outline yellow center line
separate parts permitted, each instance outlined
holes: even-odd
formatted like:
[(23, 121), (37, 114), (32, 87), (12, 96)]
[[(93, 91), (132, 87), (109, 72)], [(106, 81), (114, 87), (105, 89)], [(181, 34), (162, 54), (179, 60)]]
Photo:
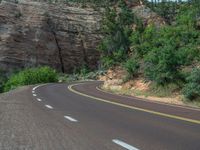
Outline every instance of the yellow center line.
[(73, 89), (73, 87), (78, 85), (85, 84), (83, 83), (78, 83), (70, 85), (69, 84), (68, 88), (70, 91), (79, 95), (86, 97), (91, 98), (91, 100), (95, 100), (107, 103), (114, 105), (120, 106), (121, 107), (128, 108), (134, 110), (136, 110), (152, 114), (165, 117), (179, 120), (188, 122), (198, 124), (200, 124), (200, 120), (195, 120), (191, 119), (178, 116), (159, 112), (150, 110), (137, 107), (133, 106), (125, 105), (127, 104), (122, 104), (117, 102), (113, 102), (113, 101), (100, 98), (85, 94), (80, 92)]

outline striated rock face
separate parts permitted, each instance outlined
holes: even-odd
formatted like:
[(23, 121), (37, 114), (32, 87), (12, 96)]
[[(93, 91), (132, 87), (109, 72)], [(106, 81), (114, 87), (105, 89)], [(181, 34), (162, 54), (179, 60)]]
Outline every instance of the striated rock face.
[[(100, 28), (100, 23), (101, 17), (98, 11), (96, 11), (90, 8), (82, 8), (71, 5), (55, 3), (52, 4), (48, 3), (43, 0), (17, 0), (19, 2), (15, 2), (16, 0), (0, 0), (0, 70), (6, 70), (7, 73), (21, 68), (30, 67), (34, 67), (42, 65), (47, 65), (63, 72), (72, 72), (74, 68), (78, 68), (85, 64), (87, 64), (91, 69), (96, 68), (98, 64), (99, 54), (96, 49), (101, 39)], [(154, 23), (159, 26), (165, 22), (148, 8), (138, 3), (134, 3), (132, 9), (134, 13), (143, 19), (146, 24)]]
[(8, 72), (17, 69), (27, 67), (33, 67), (41, 65), (47, 65), (64, 72), (71, 72), (75, 67), (80, 67), (84, 64), (88, 64), (91, 69), (97, 67), (97, 61), (99, 57), (99, 53), (95, 50), (101, 38), (99, 33), (100, 25), (100, 16), (98, 12), (88, 8), (83, 9), (59, 4), (50, 4), (42, 2), (36, 2), (29, 0), (20, 1), (17, 3), (11, 1), (2, 1), (0, 5), (0, 69), (8, 71)]

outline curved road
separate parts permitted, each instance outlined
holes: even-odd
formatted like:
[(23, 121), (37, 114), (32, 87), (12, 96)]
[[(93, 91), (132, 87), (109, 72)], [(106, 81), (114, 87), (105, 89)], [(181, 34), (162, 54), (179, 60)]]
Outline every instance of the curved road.
[[(28, 93), (28, 96), (20, 98), (26, 100), (31, 103), (28, 111), (34, 111), (36, 112), (31, 114), (27, 113), (24, 117), (25, 121), (23, 123), (30, 127), (20, 127), (21, 134), (26, 133), (27, 138), (23, 140), (15, 142), (17, 149), (60, 150), (200, 150), (200, 110), (194, 108), (170, 105), (146, 101), (144, 100), (126, 96), (120, 96), (101, 91), (98, 87), (102, 82), (94, 81), (92, 82), (86, 82), (70, 84), (50, 84), (29, 88), (24, 94)], [(27, 147), (26, 142), (29, 143), (29, 138), (31, 141), (29, 147)], [(24, 136), (18, 133), (22, 139)], [(27, 132), (23, 132), (26, 128)], [(25, 147), (18, 147), (22, 145)], [(31, 117), (33, 121), (31, 122)], [(22, 141), (27, 141), (23, 143)]]

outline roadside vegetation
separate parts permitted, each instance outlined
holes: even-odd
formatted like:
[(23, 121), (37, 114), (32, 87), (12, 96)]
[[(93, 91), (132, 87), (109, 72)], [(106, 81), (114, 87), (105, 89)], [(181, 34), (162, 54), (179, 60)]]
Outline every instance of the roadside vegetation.
[(25, 69), (21, 71), (10, 76), (8, 80), (3, 84), (3, 91), (6, 92), (10, 90), (12, 90), (20, 86), (35, 84), (43, 83), (56, 82), (58, 81), (58, 75), (55, 70), (50, 68), (51, 67), (38, 67), (40, 68), (35, 68)]
[[(105, 33), (105, 37), (102, 42), (99, 48), (102, 53), (101, 61), (104, 67), (108, 68), (116, 66), (122, 66), (127, 72), (127, 77), (125, 81), (127, 81), (139, 76), (143, 78), (147, 81), (151, 81), (153, 86), (159, 89), (160, 88), (164, 89), (173, 87), (174, 91), (184, 94), (185, 100), (196, 101), (200, 101), (200, 83), (199, 79), (200, 57), (200, 27), (199, 25), (200, 9), (198, 4), (192, 1), (189, 3), (178, 3), (176, 11), (173, 17), (166, 15), (171, 13), (171, 9), (163, 9), (162, 11), (163, 4), (156, 5), (155, 10), (159, 10), (161, 15), (163, 13), (167, 16), (163, 16), (168, 24), (158, 27), (153, 24), (149, 24), (145, 26), (143, 22), (132, 13), (123, 1), (118, 2), (119, 10), (107, 8), (103, 22), (103, 32)], [(132, 30), (132, 24), (136, 25), (135, 30)], [(172, 5), (173, 2), (168, 4)]]
[(75, 68), (73, 72), (71, 74), (69, 73), (70, 74), (63, 73), (59, 74), (59, 82), (66, 82), (79, 81), (90, 80), (94, 80), (98, 79), (99, 76), (105, 74), (106, 70), (100, 69), (96, 70), (92, 70), (87, 67), (87, 66), (83, 66), (79, 68)]
[(0, 73), (0, 93), (9, 91), (17, 88), (21, 86), (29, 85), (46, 83), (63, 82), (68, 82), (86, 80), (93, 80), (97, 79), (98, 76), (104, 74), (105, 71), (102, 70), (94, 71), (89, 70), (86, 66), (81, 67), (74, 70), (73, 73), (69, 74), (60, 73), (53, 69), (49, 67), (45, 66), (46, 67), (28, 68), (27, 68), (12, 74), (10, 76), (6, 77), (5, 73), (1, 72)]

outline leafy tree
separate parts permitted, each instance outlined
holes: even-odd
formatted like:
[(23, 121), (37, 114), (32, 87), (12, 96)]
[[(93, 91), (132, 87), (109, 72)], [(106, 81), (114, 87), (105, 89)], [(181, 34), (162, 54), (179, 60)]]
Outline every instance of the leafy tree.
[(157, 28), (152, 25), (148, 26), (142, 33), (137, 31), (133, 33), (131, 37), (132, 45), (132, 53), (143, 61), (145, 65), (144, 69), (144, 73), (147, 78), (155, 82), (160, 85), (165, 85), (173, 82), (177, 83), (184, 81), (181, 71), (181, 67), (184, 66), (191, 65), (194, 61), (198, 61), (200, 57), (199, 58), (200, 51), (199, 47), (200, 41), (200, 32), (195, 26), (195, 21), (194, 13), (195, 15), (197, 10), (188, 8), (183, 7), (177, 17), (177, 23), (173, 25)]
[[(131, 11), (123, 0), (120, 0), (118, 4), (119, 8), (119, 10), (112, 8), (106, 7), (105, 17), (103, 21), (103, 31), (105, 35), (105, 36), (102, 42), (99, 47), (100, 51), (102, 51), (102, 57), (106, 57), (106, 59), (102, 59), (103, 61), (108, 60), (114, 60), (115, 63), (123, 61), (126, 58), (129, 51), (129, 48), (131, 43), (129, 37), (131, 35), (132, 31), (130, 27), (132, 24), (134, 20), (133, 15)], [(103, 62), (104, 64), (107, 62)]]
[(175, 46), (172, 41), (166, 41), (170, 43), (165, 44), (162, 48), (153, 48), (145, 57), (145, 62), (146, 66), (145, 69), (145, 73), (146, 77), (160, 85), (164, 85), (169, 83), (176, 82), (180, 79), (179, 70), (178, 70), (180, 66), (179, 59), (179, 58), (176, 53)]

